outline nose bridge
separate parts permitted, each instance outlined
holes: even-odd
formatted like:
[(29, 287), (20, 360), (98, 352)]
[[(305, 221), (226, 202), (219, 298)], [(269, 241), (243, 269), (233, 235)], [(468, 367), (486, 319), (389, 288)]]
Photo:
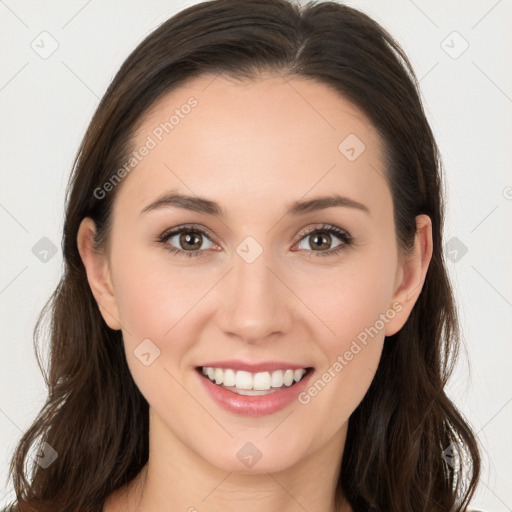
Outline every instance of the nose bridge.
[(221, 328), (227, 333), (235, 334), (247, 341), (258, 341), (275, 332), (284, 332), (289, 328), (291, 315), (290, 310), (290, 297), (287, 297), (285, 288), (281, 282), (275, 275), (277, 265), (273, 258), (271, 250), (266, 250), (253, 239), (249, 237), (239, 244), (234, 255), (233, 262), (234, 267), (227, 281), (226, 299), (223, 303), (224, 310), (221, 315), (222, 321)]

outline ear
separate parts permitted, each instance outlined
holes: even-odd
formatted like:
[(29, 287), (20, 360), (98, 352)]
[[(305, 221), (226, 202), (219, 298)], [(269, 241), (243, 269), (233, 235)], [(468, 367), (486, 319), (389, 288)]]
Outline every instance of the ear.
[(395, 284), (395, 291), (392, 301), (392, 308), (397, 312), (396, 316), (386, 324), (385, 335), (390, 336), (396, 333), (402, 328), (409, 316), (421, 292), (432, 256), (433, 247), (432, 238), (432, 224), (429, 216), (423, 214), (416, 217), (416, 232), (413, 252), (402, 257), (397, 273)]
[(119, 312), (113, 289), (110, 272), (110, 267), (107, 253), (95, 251), (93, 243), (96, 229), (94, 221), (91, 218), (87, 217), (82, 220), (77, 235), (77, 244), (81, 259), (86, 270), (87, 278), (90, 288), (97, 303), (101, 314), (108, 326), (112, 329), (117, 330), (121, 329)]

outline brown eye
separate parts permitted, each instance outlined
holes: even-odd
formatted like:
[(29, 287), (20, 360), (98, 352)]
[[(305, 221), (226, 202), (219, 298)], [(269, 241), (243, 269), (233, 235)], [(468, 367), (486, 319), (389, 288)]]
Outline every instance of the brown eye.
[(317, 248), (322, 249), (326, 249), (324, 250), (330, 249), (331, 241), (331, 236), (325, 232), (318, 231), (312, 235), (309, 235), (310, 239), (309, 244), (312, 249)]
[[(306, 251), (316, 253), (315, 256), (324, 256), (333, 255), (353, 244), (352, 239), (349, 233), (335, 226), (326, 225), (321, 227), (311, 229), (302, 236), (298, 246), (299, 249), (306, 249)], [(337, 238), (339, 242), (335, 246), (333, 244)], [(306, 246), (301, 247), (302, 242)]]
[(196, 250), (200, 249), (202, 242), (202, 238), (200, 234), (194, 232), (186, 231), (182, 231), (179, 235), (179, 243), (185, 250), (189, 249)]
[[(212, 248), (213, 244), (208, 236), (202, 230), (183, 227), (162, 234), (157, 240), (164, 245), (165, 249), (172, 253), (189, 257), (198, 256), (202, 256), (208, 249)], [(211, 244), (210, 247), (203, 247), (205, 240)]]

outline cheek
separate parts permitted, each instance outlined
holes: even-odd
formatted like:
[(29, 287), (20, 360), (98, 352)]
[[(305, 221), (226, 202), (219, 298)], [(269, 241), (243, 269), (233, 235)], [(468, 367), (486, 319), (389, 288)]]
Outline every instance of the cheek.
[(177, 403), (187, 399), (177, 382), (183, 380), (182, 370), (187, 367), (191, 357), (190, 352), (197, 338), (194, 333), (199, 332), (205, 316), (201, 309), (206, 301), (201, 300), (220, 278), (207, 266), (193, 268), (175, 263), (171, 265), (165, 254), (155, 258), (152, 251), (132, 249), (131, 251), (123, 251), (123, 246), (119, 243), (117, 257), (113, 265), (115, 271), (113, 278), (120, 320), (122, 325), (124, 345), (127, 361), (137, 386), (150, 402), (160, 396), (162, 389), (166, 389)]
[(209, 281), (208, 276), (203, 272), (198, 272), (187, 268), (183, 265), (170, 264), (164, 251), (155, 258), (154, 254), (161, 249), (146, 250), (133, 248), (130, 252), (124, 252), (120, 243), (113, 267), (116, 271), (113, 275), (116, 299), (122, 324), (126, 331), (136, 336), (151, 337), (162, 340), (179, 320), (193, 312), (194, 306), (204, 293)]
[(326, 351), (332, 357), (334, 353), (344, 352), (353, 340), (358, 339), (363, 342), (369, 330), (375, 338), (377, 330), (383, 338), (385, 325), (381, 319), (381, 315), (387, 313), (391, 307), (395, 270), (395, 254), (388, 249), (387, 253), (377, 251), (363, 255), (354, 255), (351, 260), (321, 277), (317, 275), (315, 281), (314, 293), (310, 295), (311, 299), (310, 306), (325, 322), (330, 328), (330, 335), (324, 335), (320, 339), (329, 340)]
[(133, 378), (141, 392), (152, 406), (159, 408), (165, 407), (165, 401), (171, 397), (176, 407), (181, 407), (187, 398), (177, 380), (181, 380), (178, 369), (180, 363), (186, 356), (190, 341), (183, 330), (190, 329), (188, 321), (192, 318), (194, 307), (201, 295), (201, 282), (197, 279), (187, 279), (183, 268), (173, 268), (149, 259), (147, 251), (133, 249), (129, 252), (123, 252), (123, 246), (119, 244), (117, 258), (113, 265), (114, 270), (113, 280), (122, 329), (125, 352), (129, 368)]
[(379, 363), (385, 337), (385, 325), (397, 315), (392, 305), (392, 297), (395, 267), (395, 255), (389, 248), (386, 253), (382, 251), (351, 259), (351, 263), (323, 276), (316, 276), (313, 292), (308, 295), (307, 304), (323, 322), (315, 331), (313, 335), (324, 357), (316, 379), (305, 393), (301, 403), (310, 405), (314, 410), (311, 415), (332, 415), (343, 420), (347, 419), (363, 398), (371, 383)]

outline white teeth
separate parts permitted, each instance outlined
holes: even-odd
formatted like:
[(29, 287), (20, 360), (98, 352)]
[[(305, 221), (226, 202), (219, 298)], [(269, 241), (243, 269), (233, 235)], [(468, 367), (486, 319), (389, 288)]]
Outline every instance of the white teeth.
[(295, 382), (296, 382), (300, 381), (305, 372), (304, 371), (303, 369), (296, 369), (298, 370), (294, 370), (294, 374), (293, 378)]
[(293, 370), (290, 369), (285, 371), (283, 379), (286, 386), (291, 386), (294, 380), (294, 370)]
[(217, 368), (216, 368), (214, 372), (214, 376), (216, 384), (222, 384), (223, 382), (223, 372), (221, 369)]
[(236, 379), (235, 378), (236, 376), (234, 371), (230, 369), (226, 369), (228, 370), (224, 370), (223, 378), (223, 382), (224, 386), (235, 386)]
[(271, 386), (271, 382), (270, 373), (268, 372), (259, 372), (261, 373), (256, 373), (253, 378), (253, 389), (256, 390), (269, 390)]
[(271, 382), (271, 386), (274, 387), (282, 387), (283, 385), (283, 372), (281, 371), (274, 371), (272, 374)]
[(240, 394), (254, 395), (261, 394), (268, 394), (265, 392), (273, 392), (277, 390), (271, 388), (280, 388), (284, 386), (290, 387), (294, 382), (299, 382), (306, 372), (305, 368), (293, 370), (293, 369), (259, 372), (254, 374), (247, 371), (206, 367), (202, 367), (202, 373), (206, 376), (213, 382), (227, 388), (234, 388), (233, 391), (241, 391)]
[(239, 389), (243, 389), (247, 390), (252, 389), (253, 385), (253, 381), (251, 373), (244, 371), (237, 371), (236, 374), (235, 382), (235, 386)]

